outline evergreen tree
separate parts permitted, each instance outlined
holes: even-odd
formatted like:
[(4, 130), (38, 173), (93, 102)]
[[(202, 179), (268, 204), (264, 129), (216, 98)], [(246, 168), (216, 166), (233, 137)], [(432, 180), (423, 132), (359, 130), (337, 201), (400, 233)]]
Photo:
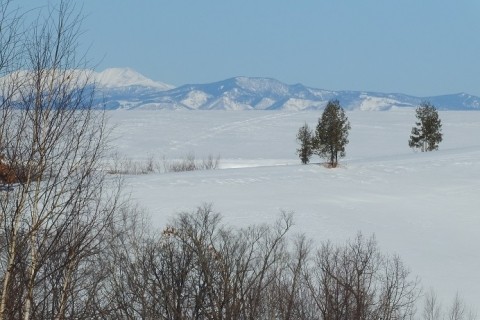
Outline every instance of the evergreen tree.
[(442, 125), (437, 111), (434, 105), (427, 101), (421, 103), (419, 107), (416, 110), (416, 116), (418, 120), (416, 123), (416, 127), (413, 127), (411, 133), (409, 143), (409, 147), (419, 149), (423, 152), (429, 151), (438, 150), (438, 145), (442, 140), (442, 135), (441, 131)]
[(297, 134), (297, 141), (300, 145), (298, 149), (297, 148), (297, 153), (299, 156), (303, 164), (307, 164), (310, 160), (311, 155), (312, 157), (313, 151), (313, 133), (311, 129), (309, 128), (307, 123), (305, 123), (299, 130)]
[(328, 103), (318, 123), (315, 134), (314, 143), (314, 152), (321, 157), (325, 158), (329, 161), (328, 164), (332, 167), (336, 167), (338, 163), (338, 157), (345, 157), (345, 147), (348, 142), (348, 134), (351, 127), (347, 117), (346, 117), (345, 113), (338, 100), (330, 100)]

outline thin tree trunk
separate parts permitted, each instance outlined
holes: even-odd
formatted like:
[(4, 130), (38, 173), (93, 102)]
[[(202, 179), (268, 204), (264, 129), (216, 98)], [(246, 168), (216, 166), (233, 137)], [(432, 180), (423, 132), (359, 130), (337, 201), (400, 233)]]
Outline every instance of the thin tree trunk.
[(66, 271), (65, 278), (62, 287), (62, 291), (60, 301), (60, 305), (58, 313), (55, 319), (56, 320), (60, 320), (65, 319), (65, 315), (66, 307), (68, 296), (68, 292), (71, 285), (71, 283), (73, 276), (74, 266), (75, 264), (73, 260), (73, 257), (69, 254), (68, 260), (69, 259), (68, 265)]
[(13, 272), (15, 256), (16, 256), (16, 245), (15, 247), (16, 240), (16, 236), (14, 235), (11, 243), (9, 247), (9, 257), (6, 272), (4, 278), (1, 298), (0, 307), (0, 315), (1, 319), (6, 319), (5, 314), (6, 305), (8, 293), (8, 288), (10, 284), (10, 280), (12, 272)]

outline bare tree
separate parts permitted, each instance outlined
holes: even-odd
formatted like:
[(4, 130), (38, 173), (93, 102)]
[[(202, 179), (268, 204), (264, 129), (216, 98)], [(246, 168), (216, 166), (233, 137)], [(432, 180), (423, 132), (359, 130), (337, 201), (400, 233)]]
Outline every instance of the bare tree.
[(124, 233), (119, 229), (112, 233), (113, 244), (106, 259), (110, 269), (103, 294), (108, 302), (112, 306), (107, 318), (144, 319), (242, 319), (263, 318), (276, 312), (277, 306), (269, 300), (271, 289), (287, 257), (284, 244), (284, 237), (291, 225), (291, 217), (285, 214), (272, 226), (256, 226), (236, 230), (228, 228), (221, 224), (220, 216), (212, 210), (211, 205), (205, 205), (190, 213), (181, 213), (159, 234), (142, 232), (144, 224), (137, 222), (143, 220), (128, 218)]
[(474, 320), (478, 319), (476, 314), (472, 309), (468, 308), (464, 301), (460, 297), (460, 296), (457, 292), (449, 308), (445, 310), (442, 310), (442, 305), (433, 289), (430, 289), (425, 295), (424, 301), (423, 312), (422, 317), (426, 320), (437, 320), (441, 319), (450, 320)]
[(374, 237), (366, 241), (360, 233), (356, 238), (343, 247), (335, 246), (328, 242), (323, 244), (317, 255), (315, 263), (306, 275), (307, 279), (307, 284), (310, 289), (322, 319), (410, 319), (414, 314), (414, 304), (418, 295), (417, 280), (409, 280), (409, 272), (397, 257), (389, 258), (380, 254), (377, 248)]
[[(58, 7), (39, 17), (20, 40), (22, 45), (11, 47), (15, 54), (22, 57), (24, 71), (12, 74), (2, 81), (2, 91), (12, 93), (3, 99), (0, 111), (0, 143), (2, 155), (2, 163), (12, 171), (11, 185), (0, 193), (2, 243), (1, 259), (2, 281), (0, 307), (0, 319), (29, 319), (40, 318), (60, 319), (84, 316), (87, 309), (90, 278), (86, 277), (91, 270), (93, 256), (97, 255), (103, 243), (104, 231), (117, 207), (117, 193), (115, 187), (108, 185), (104, 172), (101, 168), (106, 145), (107, 132), (104, 113), (93, 110), (93, 91), (87, 75), (80, 75), (77, 70), (83, 60), (76, 53), (81, 20), (71, 2), (62, 1)], [(7, 40), (3, 34), (0, 40), (15, 44), (15, 40)], [(14, 29), (12, 37), (17, 35)], [(7, 54), (5, 63), (9, 63)]]
[(271, 297), (268, 303), (274, 308), (277, 319), (318, 319), (318, 313), (313, 300), (311, 299), (309, 290), (304, 281), (304, 276), (307, 271), (308, 264), (312, 247), (312, 243), (306, 239), (304, 235), (300, 235), (294, 240), (292, 248), (288, 253), (287, 259), (283, 263), (283, 267), (277, 275), (274, 283), (271, 287)]
[(475, 313), (471, 310), (470, 311), (460, 297), (461, 296), (457, 293), (454, 298), (454, 299), (446, 316), (445, 315), (445, 319), (450, 320), (473, 320), (477, 319), (477, 317)]
[(288, 241), (287, 234), (292, 224), (291, 215), (283, 213), (278, 221), (272, 225), (253, 226), (243, 229), (233, 229), (222, 224), (219, 214), (214, 212), (210, 205), (204, 205), (193, 212), (180, 214), (160, 233), (148, 233), (148, 223), (135, 215), (131, 216), (127, 212), (124, 224), (114, 224), (116, 230), (112, 232), (112, 241), (105, 258), (108, 269), (102, 292), (104, 307), (98, 306), (104, 311), (104, 319), (321, 319), (413, 319), (418, 292), (418, 279), (410, 279), (410, 273), (397, 256), (387, 256), (380, 253), (373, 238), (366, 239), (360, 234), (344, 246), (335, 246), (328, 242), (323, 243), (316, 256), (311, 257), (311, 243), (302, 235), (292, 242)]
[(430, 289), (426, 294), (424, 299), (423, 318), (425, 320), (437, 320), (441, 319), (441, 305), (438, 300), (438, 298), (436, 294), (433, 289)]

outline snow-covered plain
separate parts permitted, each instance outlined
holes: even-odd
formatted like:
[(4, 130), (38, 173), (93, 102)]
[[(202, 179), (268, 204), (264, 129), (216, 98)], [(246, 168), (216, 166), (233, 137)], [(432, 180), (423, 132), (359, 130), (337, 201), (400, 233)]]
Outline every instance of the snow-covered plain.
[(127, 176), (127, 188), (133, 198), (149, 211), (154, 227), (162, 228), (176, 212), (193, 210), (203, 203), (212, 203), (216, 211), (222, 214), (226, 223), (237, 226), (273, 222), (282, 210), (294, 212), (295, 227), (292, 233), (304, 233), (315, 241), (330, 240), (342, 243), (360, 231), (367, 235), (375, 234), (382, 252), (399, 254), (402, 259), (421, 280), (424, 288), (434, 287), (444, 304), (449, 304), (457, 291), (466, 303), (480, 310), (480, 112), (439, 112), (443, 125), (444, 140), (437, 152), (425, 153), (413, 152), (408, 146), (408, 138), (415, 119), (414, 110), (397, 110), (385, 112), (366, 112), (356, 111), (347, 113), (352, 127), (346, 156), (338, 169), (328, 169), (319, 164), (321, 160), (315, 156), (310, 165), (301, 165), (295, 153), (297, 146), (295, 139), (298, 128), (306, 122), (314, 129), (321, 112), (292, 112), (252, 111), (248, 112), (200, 111), (173, 112), (169, 111), (115, 111), (110, 113), (110, 123), (115, 126), (113, 142), (119, 153), (141, 161), (153, 156), (161, 163), (161, 158), (181, 158), (188, 153), (194, 153), (198, 159), (210, 154), (221, 155), (221, 170)]

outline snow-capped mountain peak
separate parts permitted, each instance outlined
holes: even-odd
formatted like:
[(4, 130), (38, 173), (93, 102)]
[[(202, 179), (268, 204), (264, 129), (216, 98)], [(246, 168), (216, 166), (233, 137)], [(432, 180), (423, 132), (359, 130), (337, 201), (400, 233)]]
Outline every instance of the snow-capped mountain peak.
[(155, 88), (161, 90), (169, 90), (174, 88), (174, 86), (165, 83), (159, 82), (154, 81), (146, 77), (141, 74), (130, 68), (110, 68), (103, 71), (94, 74), (94, 79), (96, 83), (99, 87), (106, 88), (115, 88), (133, 86), (139, 86)]

